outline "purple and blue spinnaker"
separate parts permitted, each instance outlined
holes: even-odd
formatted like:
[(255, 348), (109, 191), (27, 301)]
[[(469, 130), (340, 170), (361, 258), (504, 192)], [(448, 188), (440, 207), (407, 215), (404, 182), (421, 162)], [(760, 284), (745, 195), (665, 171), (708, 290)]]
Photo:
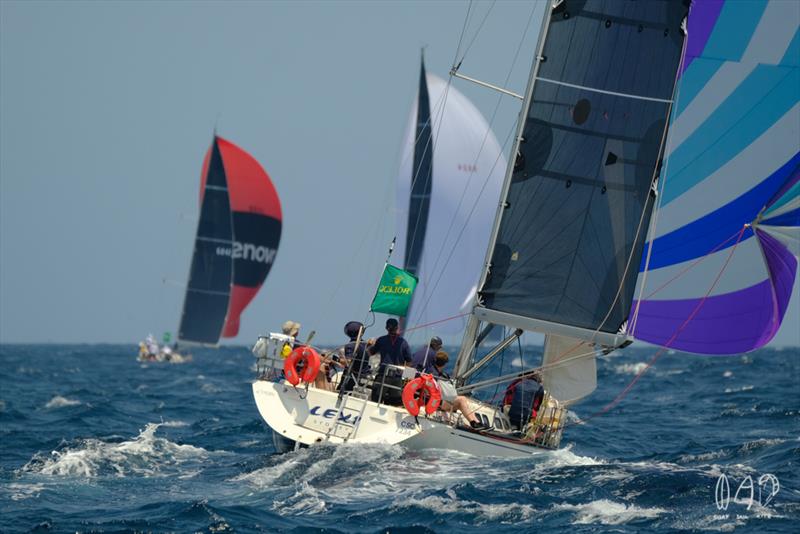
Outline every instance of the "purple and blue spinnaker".
[(633, 304), (629, 330), (637, 339), (685, 351), (704, 354), (732, 354), (754, 350), (769, 342), (777, 333), (792, 294), (796, 276), (800, 217), (800, 2), (696, 0), (688, 16), (688, 42), (672, 115), (658, 211), (645, 250), (639, 280), (639, 300)]

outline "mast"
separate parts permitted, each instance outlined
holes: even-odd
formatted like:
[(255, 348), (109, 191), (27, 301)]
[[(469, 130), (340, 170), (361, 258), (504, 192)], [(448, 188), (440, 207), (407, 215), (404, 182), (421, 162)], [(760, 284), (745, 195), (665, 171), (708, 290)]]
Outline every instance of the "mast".
[[(510, 183), (513, 175), (515, 164), (511, 164), (507, 167), (501, 191), (500, 200), (497, 207), (486, 255), (481, 272), (474, 299), (473, 312), (469, 317), (465, 330), (461, 346), (454, 367), (454, 376), (458, 378), (466, 372), (475, 349), (475, 343), (479, 333), (480, 319), (475, 315), (475, 310), (480, 304), (480, 290), (483, 286), (488, 275), (491, 258), (496, 242), (500, 224), (505, 206)], [(537, 54), (534, 56), (524, 97), (517, 121), (517, 131), (511, 155), (514, 157), (518, 154), (524, 128), (526, 115), (530, 106), (536, 76), (540, 62), (550, 19), (545, 10), (537, 43)]]

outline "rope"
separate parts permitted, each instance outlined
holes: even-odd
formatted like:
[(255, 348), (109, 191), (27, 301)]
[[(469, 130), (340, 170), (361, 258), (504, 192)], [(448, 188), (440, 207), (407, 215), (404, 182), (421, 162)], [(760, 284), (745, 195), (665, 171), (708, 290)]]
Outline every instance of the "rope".
[(729, 264), (737, 247), (741, 240), (747, 226), (743, 226), (739, 232), (737, 239), (730, 252), (723, 266), (717, 275), (711, 286), (704, 296), (690, 314), (676, 330), (672, 336), (662, 348), (658, 350), (647, 364), (615, 398), (600, 410), (592, 414), (587, 418), (575, 423), (568, 423), (564, 425), (565, 430), (568, 426), (581, 424), (585, 424), (589, 421), (606, 413), (615, 407), (627, 394), (650, 367), (652, 367), (661, 356), (666, 353), (670, 345), (694, 318), (700, 310), (718, 283)]

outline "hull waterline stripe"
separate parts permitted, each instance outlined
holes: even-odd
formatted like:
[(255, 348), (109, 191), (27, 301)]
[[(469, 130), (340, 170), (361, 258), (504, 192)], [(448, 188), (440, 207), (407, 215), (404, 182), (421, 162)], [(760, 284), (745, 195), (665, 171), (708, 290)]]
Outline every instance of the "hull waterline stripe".
[(674, 100), (642, 96), (604, 90), (580, 85), (563, 82), (542, 77), (535, 78), (540, 81), (587, 91), (592, 92), (640, 100), (652, 101), (661, 103), (672, 104)]

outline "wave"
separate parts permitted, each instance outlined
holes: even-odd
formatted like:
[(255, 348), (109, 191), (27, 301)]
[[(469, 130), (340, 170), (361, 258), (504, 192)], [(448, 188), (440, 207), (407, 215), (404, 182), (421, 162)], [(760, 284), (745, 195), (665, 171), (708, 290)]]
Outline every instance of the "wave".
[(66, 398), (59, 395), (56, 395), (45, 404), (45, 409), (54, 409), (71, 406), (82, 405), (81, 401)]
[(558, 504), (553, 506), (552, 511), (562, 511), (575, 512), (573, 524), (590, 524), (599, 523), (603, 525), (618, 525), (627, 523), (634, 520), (647, 519), (655, 519), (668, 511), (664, 509), (655, 507), (651, 508), (641, 508), (634, 505), (629, 505), (605, 499), (601, 499), (582, 504)]
[(448, 489), (445, 493), (446, 497), (433, 495), (410, 499), (400, 504), (394, 504), (392, 507), (393, 513), (411, 508), (421, 508), (437, 515), (448, 515), (455, 514), (463, 519), (470, 518), (472, 522), (478, 524), (490, 521), (505, 523), (517, 523), (529, 520), (533, 517), (536, 510), (532, 505), (519, 503), (485, 503), (459, 498), (454, 490)]
[[(155, 432), (161, 426), (171, 426), (167, 423), (149, 423), (133, 440), (111, 443), (92, 438), (80, 440), (78, 446), (52, 451), (48, 458), (36, 454), (21, 470), (25, 472), (56, 476), (76, 476), (89, 478), (107, 475), (121, 477), (133, 474), (146, 477), (163, 475), (165, 470), (171, 468), (173, 475), (176, 468), (190, 461), (202, 461), (208, 457), (209, 452), (202, 448), (189, 445), (176, 444), (164, 438), (156, 437)], [(181, 476), (185, 478), (188, 474), (184, 472)]]

